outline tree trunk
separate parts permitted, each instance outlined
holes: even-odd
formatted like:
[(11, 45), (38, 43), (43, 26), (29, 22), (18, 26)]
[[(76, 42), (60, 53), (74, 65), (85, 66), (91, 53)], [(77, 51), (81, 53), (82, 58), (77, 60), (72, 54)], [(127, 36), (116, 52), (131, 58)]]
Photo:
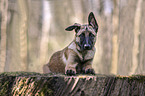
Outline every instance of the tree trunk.
[(6, 45), (7, 37), (6, 33), (7, 25), (6, 26), (7, 22), (7, 16), (8, 4), (8, 0), (1, 0), (0, 3), (0, 72), (4, 72), (6, 60)]
[(28, 56), (27, 58), (28, 54), (26, 53), (28, 52), (27, 48), (28, 50), (27, 45), (28, 45), (27, 42), (27, 38), (28, 24), (28, 5), (26, 0), (25, 1), (23, 0), (17, 0), (19, 12), (20, 16), (19, 14), (19, 23), (18, 21), (19, 25), (18, 24), (19, 28), (18, 30), (20, 35), (19, 36), (20, 40), (19, 38), (20, 42), (20, 62), (19, 66), (21, 66), (23, 71), (27, 71), (28, 67), (27, 60)]
[(71, 76), (67, 76), (59, 74), (48, 74), (30, 73), (26, 73), (20, 72), (18, 73), (4, 73), (0, 74), (0, 96), (11, 95), (17, 96), (19, 95), (24, 96), (22, 95), (29, 96), (35, 96), (33, 95), (42, 96), (144, 96), (145, 94), (145, 76), (138, 75), (125, 77), (125, 76), (102, 75), (85, 75)]

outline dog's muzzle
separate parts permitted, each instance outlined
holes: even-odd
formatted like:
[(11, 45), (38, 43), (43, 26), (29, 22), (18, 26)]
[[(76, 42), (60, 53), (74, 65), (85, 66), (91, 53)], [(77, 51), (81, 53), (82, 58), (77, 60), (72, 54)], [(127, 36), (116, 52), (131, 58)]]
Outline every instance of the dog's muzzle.
[(91, 44), (89, 37), (85, 37), (85, 41), (84, 39), (85, 43), (83, 47), (84, 47), (84, 50), (90, 50), (91, 48), (90, 42)]
[(91, 45), (88, 44), (84, 44), (84, 49), (86, 50), (90, 50), (91, 49)]

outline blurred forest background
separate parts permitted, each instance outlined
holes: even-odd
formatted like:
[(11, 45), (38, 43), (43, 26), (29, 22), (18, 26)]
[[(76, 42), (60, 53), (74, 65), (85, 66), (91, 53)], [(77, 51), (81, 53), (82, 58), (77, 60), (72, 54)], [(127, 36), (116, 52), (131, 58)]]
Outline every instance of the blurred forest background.
[(88, 14), (92, 11), (94, 13), (99, 25), (99, 30), (96, 45), (96, 52), (93, 64), (93, 68), (95, 69), (96, 73), (105, 74), (117, 74), (122, 75), (141, 74), (145, 74), (145, 0), (0, 0), (0, 72), (26, 71), (29, 72), (38, 72), (43, 73), (42, 69), (43, 65), (47, 63), (50, 57), (54, 52), (62, 49), (68, 45), (72, 41), (74, 37), (74, 32), (67, 32), (64, 30), (66, 27), (75, 23), (83, 24), (88, 22)]

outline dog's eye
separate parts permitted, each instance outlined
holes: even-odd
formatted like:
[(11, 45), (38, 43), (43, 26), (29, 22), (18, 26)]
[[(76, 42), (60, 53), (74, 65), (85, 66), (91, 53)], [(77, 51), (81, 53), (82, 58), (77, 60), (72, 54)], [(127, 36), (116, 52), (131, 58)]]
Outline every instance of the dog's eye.
[(91, 33), (89, 33), (89, 37), (96, 37)]
[(83, 34), (80, 34), (80, 37), (85, 37), (85, 33), (81, 33)]

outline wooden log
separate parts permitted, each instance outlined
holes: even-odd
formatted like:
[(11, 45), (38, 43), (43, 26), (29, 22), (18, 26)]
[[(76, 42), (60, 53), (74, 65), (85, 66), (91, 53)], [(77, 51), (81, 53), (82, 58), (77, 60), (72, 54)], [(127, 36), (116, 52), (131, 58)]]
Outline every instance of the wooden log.
[(141, 75), (128, 76), (124, 76), (104, 75), (99, 74), (93, 75), (86, 75), (68, 76), (60, 74), (46, 74), (32, 73), (20, 72), (16, 72), (14, 73), (1, 73), (0, 76), (0, 96), (19, 96), (17, 95), (26, 96), (32, 96), (36, 95), (41, 96), (145, 96), (145, 76)]

